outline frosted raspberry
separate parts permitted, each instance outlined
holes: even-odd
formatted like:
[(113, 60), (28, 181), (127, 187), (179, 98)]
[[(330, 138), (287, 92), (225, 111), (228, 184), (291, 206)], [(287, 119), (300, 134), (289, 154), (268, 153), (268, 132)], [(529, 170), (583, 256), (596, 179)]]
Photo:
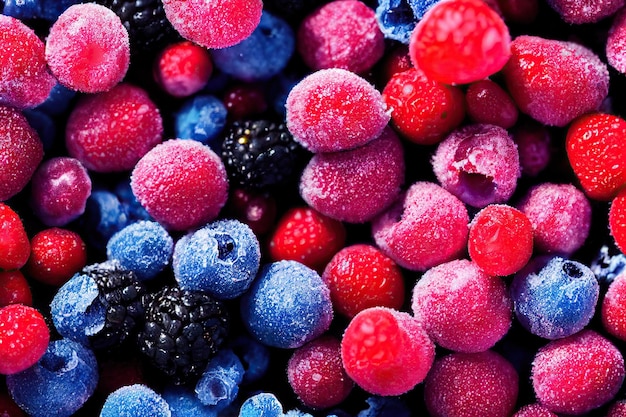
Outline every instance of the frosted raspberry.
[(338, 152), (315, 154), (303, 171), (300, 180), (300, 194), (309, 205), (325, 215), (334, 219), (351, 223), (363, 223), (371, 220), (391, 205), (399, 195), (404, 181), (404, 152), (400, 140), (391, 129), (386, 129), (380, 137), (359, 148)]
[(626, 415), (626, 400), (620, 400), (612, 404), (610, 408), (609, 408), (605, 417), (621, 417), (625, 415)]
[(417, 24), (411, 35), (409, 46), (411, 59), (414, 65), (422, 69), (428, 78), (448, 84), (465, 84), (485, 78), (501, 70), (510, 56), (510, 35), (506, 25), (496, 11), (480, 0), (444, 0), (434, 5)]
[(385, 48), (384, 37), (378, 25), (374, 11), (359, 0), (337, 0), (329, 3), (308, 14), (300, 24), (297, 35), (297, 48), (304, 61), (311, 69), (316, 70), (328, 68), (342, 68), (357, 73), (363, 73), (369, 70), (382, 56)]
[(30, 126), (26, 118), (19, 110), (9, 107), (0, 105), (0, 201), (5, 201), (17, 194), (27, 185), (39, 164), (44, 157), (43, 146), (36, 131)]
[(522, 175), (532, 177), (536, 176), (547, 167), (552, 158), (552, 139), (549, 130), (543, 125), (536, 123), (524, 123), (511, 132), (513, 139), (517, 146), (518, 150)]
[(607, 61), (611, 66), (621, 73), (626, 73), (626, 9), (625, 9), (617, 13), (613, 20), (609, 31), (605, 49)]
[(529, 404), (519, 409), (512, 417), (559, 417), (550, 411), (542, 405), (537, 403)]
[(103, 6), (93, 3), (74, 4), (63, 12), (51, 27), (46, 42), (45, 57), (52, 72), (62, 84), (71, 89), (88, 93), (108, 91), (123, 79), (129, 66), (130, 60), (129, 36), (119, 17), (111, 10)]
[(626, 252), (626, 188), (623, 188), (613, 200), (609, 210), (609, 227), (610, 233), (614, 240), (616, 245), (622, 252)]
[[(0, 271), (0, 308), (12, 304), (23, 304), (28, 306), (32, 306), (32, 293), (28, 282), (22, 273), (18, 270), (14, 270), (12, 271)], [(3, 410), (0, 406), (0, 412)]]
[(432, 160), (433, 170), (442, 187), (458, 197), (462, 201), (474, 207), (483, 207), (492, 203), (504, 203), (511, 197), (517, 186), (517, 179), (521, 175), (518, 150), (516, 146), (506, 130), (495, 125), (475, 124), (462, 127), (451, 132), (438, 146)]
[(608, 17), (615, 13), (625, 5), (624, 0), (547, 0), (547, 2), (561, 17), (566, 23), (577, 24), (593, 23)]
[(496, 83), (487, 79), (474, 82), (468, 86), (465, 95), (466, 107), (469, 117), (476, 123), (496, 125), (506, 129), (514, 126), (518, 118), (518, 111), (516, 106), (509, 94)]
[(167, 18), (182, 37), (206, 48), (223, 48), (235, 45), (250, 36), (259, 23), (262, 15), (263, 4), (261, 0), (216, 0), (208, 2), (204, 0), (163, 0), (163, 7)]
[(343, 69), (334, 68), (317, 71), (307, 76), (292, 88), (286, 100), (286, 119), (288, 128), (296, 140), (312, 152), (332, 152), (354, 148), (365, 144), (379, 136), (389, 121), (390, 117), (380, 92), (367, 81), (354, 73)]
[(603, 327), (607, 332), (621, 340), (626, 340), (626, 274), (620, 273), (610, 284), (602, 301), (601, 308), (601, 316)]
[(387, 255), (403, 267), (411, 270), (424, 271), (438, 264), (452, 260), (460, 256), (465, 250), (467, 242), (469, 217), (466, 207), (459, 199), (438, 185), (430, 182), (415, 182), (395, 204), (372, 221), (372, 233), (377, 246)]
[(512, 56), (502, 70), (508, 90), (520, 110), (541, 123), (552, 126), (564, 126), (580, 115), (598, 109), (608, 94), (609, 76), (607, 66), (589, 49), (576, 43), (546, 39), (535, 36), (521, 35), (511, 43)]
[(0, 77), (0, 105), (6, 105), (21, 109), (35, 107), (44, 102), (57, 82), (48, 69), (45, 59), (45, 46), (41, 39), (27, 26), (18, 19), (0, 14), (0, 61), (0, 67), (2, 71)]
[(615, 397), (621, 386), (624, 379), (624, 359), (621, 353), (609, 340), (592, 330), (584, 330), (571, 336), (550, 342), (538, 351), (532, 364), (532, 371), (531, 380), (538, 401), (552, 412), (575, 415), (584, 414), (608, 402)]
[(168, 45), (159, 55), (154, 65), (154, 78), (165, 91), (171, 95), (177, 97), (184, 97), (189, 96), (201, 90), (207, 83), (213, 71), (213, 65), (208, 50), (192, 43), (188, 41), (184, 41)]
[(98, 172), (130, 171), (140, 158), (162, 140), (163, 128), (161, 114), (144, 89), (123, 82), (107, 92), (85, 96), (77, 103), (69, 117), (66, 127), (65, 139), (69, 155), (77, 159), (88, 169)]
[(43, 315), (34, 308), (20, 304), (12, 304), (0, 309), (0, 374), (14, 374), (24, 370), (35, 364), (44, 354), (47, 350), (50, 334)]
[(192, 140), (173, 139), (157, 145), (139, 160), (132, 172), (131, 179), (132, 191), (146, 211), (157, 221), (171, 230), (186, 230), (196, 228), (216, 218), (221, 209), (225, 205), (228, 195), (228, 184), (226, 170), (220, 158), (207, 146)]
[(0, 202), (0, 231), (2, 231), (2, 239), (0, 239), (0, 269), (11, 270), (22, 268), (26, 264), (31, 250), (29, 239), (21, 219), (18, 214), (9, 206)]

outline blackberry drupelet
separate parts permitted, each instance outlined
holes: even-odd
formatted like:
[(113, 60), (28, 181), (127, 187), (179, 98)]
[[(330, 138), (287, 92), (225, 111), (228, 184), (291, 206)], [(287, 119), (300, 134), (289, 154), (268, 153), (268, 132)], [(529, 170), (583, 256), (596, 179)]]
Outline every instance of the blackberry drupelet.
[(222, 145), (221, 156), (226, 168), (231, 184), (250, 190), (266, 190), (283, 186), (296, 182), (307, 160), (308, 151), (296, 142), (284, 123), (277, 123), (267, 120), (247, 120), (233, 122), (227, 129)]
[(144, 285), (138, 280), (135, 273), (122, 267), (118, 262), (110, 261), (103, 263), (88, 265), (79, 273), (87, 275), (95, 281), (99, 289), (98, 301), (105, 311), (105, 319), (103, 328), (89, 337), (90, 344), (93, 349), (107, 349), (119, 346), (133, 335), (143, 320), (144, 311), (142, 302), (142, 298), (146, 292)]
[(225, 339), (228, 329), (229, 319), (224, 305), (207, 294), (199, 291), (182, 290), (178, 287), (166, 287), (145, 297), (145, 325), (138, 338), (139, 349), (157, 369), (170, 376), (175, 384), (182, 384), (200, 376), (211, 358), (215, 355)]

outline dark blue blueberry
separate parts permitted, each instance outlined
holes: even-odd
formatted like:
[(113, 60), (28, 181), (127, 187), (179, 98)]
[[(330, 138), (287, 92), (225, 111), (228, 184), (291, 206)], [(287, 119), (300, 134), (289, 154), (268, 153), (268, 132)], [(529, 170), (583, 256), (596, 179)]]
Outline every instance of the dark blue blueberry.
[(389, 397), (371, 396), (365, 400), (370, 407), (359, 412), (357, 417), (410, 417), (411, 413), (405, 402), (396, 397)]
[(117, 197), (123, 209), (127, 216), (129, 222), (144, 220), (153, 220), (153, 219), (139, 202), (133, 193), (130, 184), (130, 178), (126, 178), (118, 183), (114, 188), (113, 192)]
[(220, 144), (216, 141), (225, 126), (228, 112), (222, 101), (211, 95), (198, 95), (186, 100), (179, 111), (175, 115), (175, 134), (177, 138), (184, 139), (192, 139), (208, 145), (215, 150), (220, 150)]
[(608, 246), (605, 245), (601, 247), (597, 256), (590, 264), (590, 268), (600, 283), (608, 286), (615, 278), (617, 276), (623, 272), (626, 266), (626, 256), (617, 249), (613, 250)]
[(82, 3), (82, 0), (56, 0), (52, 1), (48, 0), (41, 0), (42, 4), (41, 10), (42, 8), (41, 16), (42, 18), (52, 22), (56, 21), (57, 19), (66, 9), (75, 4)]
[(218, 417), (218, 413), (212, 407), (204, 405), (198, 398), (194, 390), (185, 385), (170, 385), (163, 390), (162, 397), (167, 402), (171, 412), (171, 417)]
[(6, 382), (9, 392), (15, 401), (29, 416), (38, 417), (64, 417), (72, 415), (93, 395), (98, 382), (98, 365), (94, 353), (80, 344), (67, 339), (63, 339), (50, 342), (46, 352), (35, 365), (17, 374), (7, 375)]
[(32, 19), (36, 19), (42, 17), (42, 6), (40, 0), (4, 0), (4, 7), (2, 14), (16, 18), (25, 20)]
[(242, 363), (232, 350), (228, 349), (223, 349), (211, 360), (196, 385), (195, 390), (199, 400), (205, 405), (214, 407), (214, 410), (218, 412), (231, 405), (237, 396), (243, 377), (245, 371)]
[(417, 23), (424, 15), (428, 9), (441, 0), (379, 0), (378, 5), (375, 11), (377, 20), (380, 28), (386, 38), (398, 41), (404, 44), (408, 44), (410, 39), (411, 34)]
[(111, 236), (126, 226), (130, 223), (127, 213), (117, 196), (108, 190), (99, 189), (92, 192), (87, 201), (85, 211), (80, 219), (81, 225), (85, 232), (83, 236), (88, 243), (98, 250), (105, 251), (107, 243)]
[(161, 395), (144, 385), (140, 384), (135, 384), (122, 387), (111, 393), (106, 399), (101, 410), (100, 417), (120, 417), (124, 416), (143, 417), (171, 417), (171, 413), (168, 405)]
[(42, 111), (34, 109), (27, 109), (23, 111), (23, 113), (32, 128), (34, 128), (43, 144), (44, 151), (48, 151), (53, 147), (56, 135), (56, 124), (50, 116)]
[(240, 359), (245, 368), (245, 372), (243, 378), (243, 383), (251, 383), (256, 381), (263, 377), (267, 372), (269, 368), (270, 357), (270, 353), (267, 347), (247, 335), (242, 333), (238, 337), (231, 341), (230, 346)]
[(76, 95), (76, 91), (69, 89), (58, 82), (52, 89), (47, 99), (41, 104), (34, 109), (41, 111), (51, 116), (60, 115), (68, 110), (72, 101)]
[(239, 417), (283, 417), (283, 406), (275, 395), (271, 393), (267, 393), (263, 392), (252, 396), (244, 401), (241, 407)]
[(214, 65), (223, 72), (229, 74), (237, 79), (250, 82), (269, 79), (283, 70), (295, 51), (295, 34), (286, 21), (267, 12), (264, 12), (258, 26), (250, 36), (238, 44), (227, 48), (211, 50)]

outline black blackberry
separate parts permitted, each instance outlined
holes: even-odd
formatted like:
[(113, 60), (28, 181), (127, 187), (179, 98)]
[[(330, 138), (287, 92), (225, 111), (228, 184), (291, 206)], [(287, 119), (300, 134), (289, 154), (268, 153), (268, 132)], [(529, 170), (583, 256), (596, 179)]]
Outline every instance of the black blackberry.
[(277, 123), (267, 120), (246, 120), (233, 122), (227, 131), (222, 145), (221, 156), (227, 170), (231, 184), (252, 190), (264, 190), (284, 186), (297, 179), (306, 161), (308, 153), (302, 146), (295, 141), (284, 123)]
[(95, 349), (106, 349), (118, 347), (133, 335), (142, 321), (144, 313), (142, 298), (146, 292), (144, 285), (139, 281), (134, 272), (125, 269), (119, 263), (111, 261), (86, 266), (80, 273), (90, 276), (96, 283), (99, 291), (97, 306), (104, 308), (105, 318), (104, 327), (89, 337), (90, 346)]
[(181, 384), (200, 375), (209, 361), (216, 353), (224, 341), (228, 330), (228, 316), (224, 305), (203, 292), (186, 290), (166, 286), (156, 293), (145, 297), (145, 322), (143, 330), (139, 334), (138, 341), (140, 350), (156, 368), (172, 378), (174, 383)]
[(163, 7), (162, 0), (97, 0), (97, 3), (104, 5), (116, 13), (120, 18), (123, 24), (129, 32), (131, 52), (136, 55), (148, 55), (153, 53), (174, 40), (180, 39), (178, 32), (174, 29), (169, 21), (166, 17)]

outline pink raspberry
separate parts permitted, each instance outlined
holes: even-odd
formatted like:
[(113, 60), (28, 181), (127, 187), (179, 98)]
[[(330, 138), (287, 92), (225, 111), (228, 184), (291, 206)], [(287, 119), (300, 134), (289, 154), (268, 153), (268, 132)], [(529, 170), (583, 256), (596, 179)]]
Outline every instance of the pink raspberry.
[(300, 195), (309, 205), (321, 213), (334, 219), (351, 223), (363, 223), (371, 220), (391, 205), (399, 195), (404, 181), (404, 153), (402, 145), (396, 134), (390, 129), (385, 129), (380, 137), (363, 146), (341, 152), (315, 154), (303, 171), (300, 180)]
[(467, 242), (469, 217), (466, 207), (458, 198), (436, 184), (424, 181), (414, 183), (396, 203), (372, 221), (372, 233), (377, 246), (387, 255), (403, 267), (411, 270), (424, 271), (441, 263), (453, 260), (458, 257), (465, 251)]
[(501, 278), (489, 276), (474, 263), (464, 259), (460, 259), (441, 264), (426, 271), (413, 287), (411, 307), (414, 315), (421, 323), (431, 338), (437, 345), (453, 351), (470, 353), (484, 351), (492, 347), (508, 332), (512, 318), (512, 303), (505, 284)]
[(19, 193), (28, 183), (44, 156), (43, 146), (36, 131), (31, 127), (23, 114), (17, 109), (0, 105), (0, 201), (5, 201)]
[(535, 36), (522, 35), (517, 37), (511, 44), (512, 56), (502, 70), (508, 90), (520, 110), (541, 123), (552, 126), (564, 126), (580, 115), (598, 109), (608, 94), (609, 76), (607, 66), (589, 49), (576, 43), (546, 39)]
[(624, 0), (547, 0), (547, 2), (561, 17), (566, 22), (572, 24), (577, 24), (594, 23), (613, 15), (625, 5)]
[(45, 58), (45, 46), (43, 42), (32, 29), (27, 26), (18, 19), (0, 14), (0, 61), (0, 67), (2, 71), (0, 75), (0, 105), (5, 105), (21, 109), (35, 107), (44, 102), (57, 82), (48, 69)]
[(507, 417), (512, 414), (517, 400), (519, 387), (519, 377), (513, 365), (500, 355), (490, 350), (474, 353), (453, 353), (442, 357), (435, 362), (425, 381), (424, 396), (426, 406), (432, 417), (473, 417), (478, 416)]
[(159, 110), (143, 89), (126, 83), (122, 83), (106, 92), (84, 96), (77, 103), (67, 121), (65, 137), (69, 155), (79, 160), (87, 169), (99, 172), (115, 172), (131, 170), (140, 158), (162, 140), (163, 126)]
[(139, 160), (132, 172), (131, 179), (131, 187), (134, 194), (145, 209), (155, 220), (172, 230), (187, 230), (196, 228), (216, 218), (228, 197), (228, 183), (226, 170), (220, 158), (208, 147), (199, 142), (191, 140), (173, 139), (157, 145)]
[(529, 404), (524, 406), (517, 411), (512, 417), (559, 417), (550, 411), (542, 405), (537, 403), (532, 403), (534, 404)]
[(614, 398), (623, 383), (625, 372), (623, 356), (617, 347), (609, 340), (592, 330), (584, 330), (571, 336), (550, 342), (538, 351), (532, 364), (532, 371), (531, 380), (538, 402), (556, 414), (580, 415), (586, 413), (605, 404)]
[(359, 0), (335, 0), (320, 7), (306, 16), (300, 25), (297, 34), (297, 44), (299, 53), (308, 67), (314, 70), (329, 68), (342, 68), (357, 73), (363, 73), (371, 69), (374, 65), (383, 55), (385, 47), (384, 36), (378, 25), (374, 11)]
[(435, 352), (434, 345), (418, 321), (407, 313), (383, 307), (373, 307), (361, 311), (352, 319), (346, 328), (341, 343), (341, 355), (344, 367), (348, 375), (362, 388), (369, 393), (386, 396), (406, 393), (424, 380), (433, 363)]
[(154, 77), (157, 83), (169, 94), (175, 97), (186, 97), (198, 92), (206, 85), (213, 71), (213, 65), (208, 50), (188, 41), (183, 41), (168, 45), (159, 55), (154, 64)]
[(32, 366), (43, 356), (47, 349), (50, 337), (50, 333), (43, 315), (35, 308), (19, 304), (11, 304), (0, 309), (0, 374), (10, 375), (22, 371)]
[(61, 14), (52, 26), (46, 41), (45, 57), (52, 72), (62, 84), (71, 89), (87, 93), (108, 91), (122, 80), (126, 74), (130, 63), (130, 49), (128, 32), (117, 15), (106, 7), (93, 3), (73, 4)]
[(606, 417), (623, 417), (626, 413), (626, 400), (619, 400), (621, 401), (617, 401), (611, 405), (607, 412)]
[(605, 50), (608, 63), (614, 68), (621, 73), (626, 73), (626, 8), (617, 13), (612, 22), (606, 42)]
[(518, 150), (516, 146), (506, 130), (495, 125), (475, 124), (462, 127), (451, 132), (438, 146), (432, 160), (433, 170), (442, 187), (458, 197), (462, 201), (474, 207), (483, 207), (492, 203), (504, 203), (511, 197), (517, 186), (517, 179), (521, 175)]
[(262, 0), (215, 0), (208, 2), (204, 0), (163, 0), (163, 7), (167, 18), (182, 37), (206, 48), (225, 48), (239, 43), (251, 35), (260, 22), (263, 8)]
[(564, 184), (542, 183), (531, 188), (516, 207), (527, 216), (533, 227), (534, 246), (539, 252), (560, 254), (566, 256), (573, 253), (583, 245), (589, 234), (591, 222), (591, 206), (584, 193), (571, 184)]
[(626, 341), (626, 273), (621, 273), (612, 281), (607, 290), (601, 304), (601, 318), (604, 329), (613, 336), (621, 340)]
[(379, 136), (390, 120), (390, 115), (379, 91), (367, 81), (354, 73), (343, 69), (332, 68), (317, 71), (307, 76), (294, 86), (289, 93), (286, 102), (286, 119), (288, 128), (298, 142), (312, 152), (332, 152), (349, 149), (364, 145)]

